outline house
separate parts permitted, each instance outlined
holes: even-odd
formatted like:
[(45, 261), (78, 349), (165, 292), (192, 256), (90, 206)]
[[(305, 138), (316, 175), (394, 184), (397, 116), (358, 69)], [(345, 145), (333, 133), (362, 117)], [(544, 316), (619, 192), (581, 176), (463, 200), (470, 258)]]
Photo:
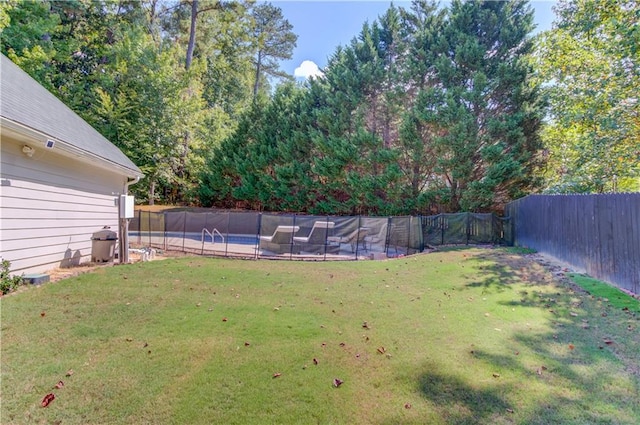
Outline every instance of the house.
[(140, 169), (116, 147), (42, 86), (4, 56), (0, 56), (0, 256), (11, 263), (10, 270), (13, 274), (34, 273), (90, 261), (92, 252), (92, 234), (108, 226), (120, 236), (120, 226), (127, 221), (120, 219), (119, 196), (127, 193), (130, 185), (138, 181), (143, 175)]

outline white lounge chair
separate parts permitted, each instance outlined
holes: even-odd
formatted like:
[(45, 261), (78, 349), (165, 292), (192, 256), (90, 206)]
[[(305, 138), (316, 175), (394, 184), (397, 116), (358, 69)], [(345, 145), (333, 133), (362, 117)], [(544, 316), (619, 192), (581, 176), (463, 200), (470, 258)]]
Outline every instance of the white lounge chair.
[(260, 236), (260, 248), (279, 254), (291, 252), (293, 234), (300, 230), (299, 226), (278, 225), (271, 236)]
[(365, 238), (368, 234), (370, 228), (366, 227), (360, 227), (345, 236), (331, 237), (327, 239), (331, 242), (334, 242), (340, 244), (351, 244), (351, 250), (354, 254), (358, 246), (361, 242), (363, 245), (363, 249), (366, 250), (365, 242)]
[(323, 254), (326, 252), (331, 252), (340, 250), (338, 245), (328, 245), (327, 242), (328, 230), (334, 228), (335, 224), (334, 222), (322, 221), (315, 221), (308, 236), (293, 236), (294, 249), (298, 251), (312, 252), (314, 253)]

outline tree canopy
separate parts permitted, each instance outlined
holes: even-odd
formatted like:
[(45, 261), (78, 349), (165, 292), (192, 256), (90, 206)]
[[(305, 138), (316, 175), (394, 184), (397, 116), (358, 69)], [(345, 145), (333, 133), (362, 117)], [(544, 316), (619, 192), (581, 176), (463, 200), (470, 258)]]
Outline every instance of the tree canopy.
[(550, 99), (549, 122), (544, 131), (543, 136), (549, 155), (547, 183), (551, 192), (596, 192), (640, 190), (640, 104), (637, 97), (640, 92), (640, 3), (631, 1), (564, 0), (556, 5), (557, 18), (553, 28), (541, 37), (535, 58), (540, 80), (547, 82), (546, 90)]
[(363, 27), (348, 44), (336, 47), (320, 77), (297, 83), (280, 68), (280, 62), (291, 57), (298, 36), (279, 8), (266, 2), (211, 0), (9, 0), (0, 3), (0, 50), (118, 146), (145, 172), (145, 178), (132, 187), (138, 201), (330, 214), (399, 214), (466, 211), (500, 211), (508, 201), (532, 192), (593, 192), (640, 190), (640, 84), (638, 4), (630, 1), (562, 0), (555, 7), (557, 17), (552, 29), (534, 37), (533, 12), (527, 1), (453, 1), (442, 7), (428, 0), (414, 0), (408, 8), (391, 5), (385, 13)]
[[(542, 121), (543, 109), (527, 56), (531, 50), (532, 11), (525, 2), (454, 2), (446, 11), (429, 2), (416, 1), (410, 11), (391, 7), (373, 23), (364, 25), (359, 35), (348, 45), (336, 50), (321, 78), (313, 79), (301, 90), (288, 89), (277, 92), (272, 102), (263, 107), (261, 120), (252, 111), (248, 123), (214, 153), (204, 173), (202, 191), (204, 205), (232, 200), (270, 210), (300, 210), (317, 213), (338, 213), (401, 214), (432, 211), (484, 211), (500, 209), (505, 202), (536, 187), (541, 147), (538, 131)], [(242, 149), (242, 155), (228, 156), (232, 145)]]

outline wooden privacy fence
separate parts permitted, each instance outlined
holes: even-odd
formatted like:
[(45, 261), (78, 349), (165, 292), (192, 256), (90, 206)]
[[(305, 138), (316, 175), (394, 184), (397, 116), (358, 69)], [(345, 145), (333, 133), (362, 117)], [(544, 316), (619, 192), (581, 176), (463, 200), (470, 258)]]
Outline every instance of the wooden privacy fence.
[(640, 294), (640, 193), (621, 194), (575, 195), (531, 195), (508, 204), (505, 211), (512, 219), (514, 245), (532, 248), (540, 252), (548, 254), (577, 268), (585, 270), (590, 276), (608, 282), (626, 290)]

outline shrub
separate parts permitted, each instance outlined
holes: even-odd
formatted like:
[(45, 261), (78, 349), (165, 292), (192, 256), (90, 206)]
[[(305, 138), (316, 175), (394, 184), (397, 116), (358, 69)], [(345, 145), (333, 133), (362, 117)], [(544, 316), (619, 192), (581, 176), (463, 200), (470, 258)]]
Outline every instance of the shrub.
[(2, 295), (4, 295), (14, 290), (19, 286), (24, 284), (25, 282), (22, 276), (11, 276), (9, 271), (10, 263), (8, 260), (3, 259), (1, 264), (0, 275), (0, 291)]

